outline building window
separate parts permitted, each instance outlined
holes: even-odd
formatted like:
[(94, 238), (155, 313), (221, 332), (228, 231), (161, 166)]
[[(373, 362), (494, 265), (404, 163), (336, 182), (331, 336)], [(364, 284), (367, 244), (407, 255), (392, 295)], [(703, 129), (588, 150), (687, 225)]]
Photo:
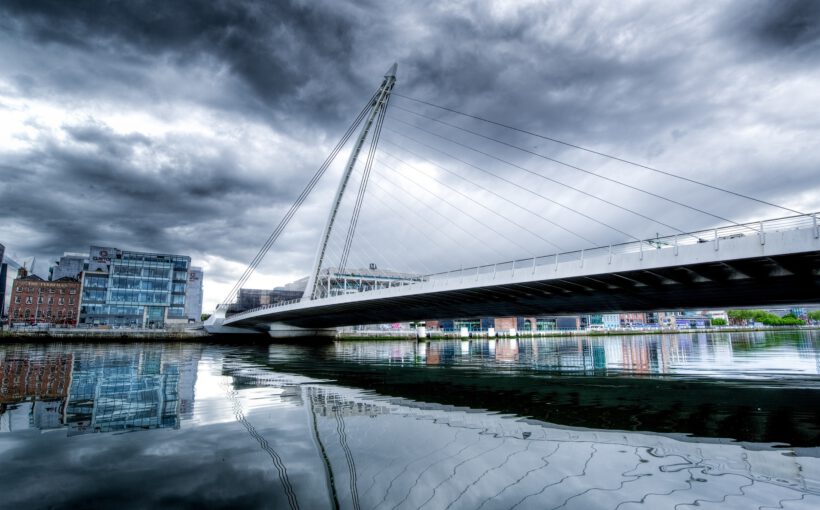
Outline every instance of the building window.
[(27, 296), (26, 299), (26, 304), (33, 304), (33, 298), (31, 296)]
[(77, 292), (77, 290), (73, 288), (69, 290), (69, 294), (71, 295), (75, 295)]
[(53, 298), (51, 297), (49, 297), (47, 301), (47, 302), (49, 305), (53, 304)]
[(54, 294), (55, 293), (55, 289), (54, 288), (50, 288), (49, 291), (50, 294)]
[(73, 297), (70, 297), (69, 300), (69, 305), (74, 305), (74, 301), (75, 301)]
[(43, 297), (41, 296), (39, 297), (38, 298), (37, 303), (39, 304), (43, 304), (44, 302)]
[(61, 288), (60, 290), (59, 288), (59, 294), (61, 295), (65, 294), (65, 290)]
[(31, 310), (29, 309), (25, 309), (24, 317), (25, 319), (29, 319), (31, 316)]
[(24, 290), (22, 290), (22, 286), (17, 286), (16, 288), (16, 292), (19, 293), (20, 293)]
[(58, 301), (59, 306), (60, 305), (64, 305), (65, 303), (65, 298), (61, 297), (60, 297)]
[(20, 296), (15, 296), (15, 304), (19, 304), (21, 301)]

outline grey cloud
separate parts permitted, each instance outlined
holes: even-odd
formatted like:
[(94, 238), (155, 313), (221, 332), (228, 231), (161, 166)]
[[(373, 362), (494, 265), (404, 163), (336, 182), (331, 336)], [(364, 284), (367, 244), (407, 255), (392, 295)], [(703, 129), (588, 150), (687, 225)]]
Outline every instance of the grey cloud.
[[(124, 84), (143, 79), (143, 88), (151, 88), (135, 69), (153, 66), (167, 59), (182, 68), (206, 64), (214, 60), (230, 69), (249, 93), (227, 99), (228, 103), (241, 104), (247, 112), (260, 109), (281, 119), (308, 113), (335, 120), (338, 113), (337, 103), (344, 98), (338, 91), (349, 92), (351, 83), (357, 85), (351, 62), (356, 10), (335, 8), (335, 3), (317, 4), (294, 2), (215, 2), (194, 0), (183, 2), (123, 2), (76, 4), (61, 2), (10, 2), (1, 7), (11, 19), (9, 31), (38, 45), (82, 55), (94, 55), (108, 66), (105, 77), (94, 74), (87, 76), (70, 69), (63, 70), (53, 78), (69, 88), (74, 80), (79, 93), (85, 84), (97, 80), (113, 80)], [(323, 97), (301, 97), (301, 92), (315, 82), (334, 83), (334, 87), (325, 86)], [(89, 68), (99, 64), (93, 61), (84, 63)]]

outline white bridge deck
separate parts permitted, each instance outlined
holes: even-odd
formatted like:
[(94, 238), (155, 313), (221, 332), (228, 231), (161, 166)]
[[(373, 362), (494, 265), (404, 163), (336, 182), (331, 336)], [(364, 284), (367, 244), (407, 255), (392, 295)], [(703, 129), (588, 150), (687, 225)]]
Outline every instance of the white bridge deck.
[(224, 318), (216, 316), (205, 327), (212, 332), (247, 329), (267, 330), (274, 324), (316, 329), (358, 324), (482, 316), (526, 315), (743, 306), (820, 301), (820, 235), (817, 213), (778, 219), (586, 250), (554, 254), (428, 275), (423, 282), (351, 294), (265, 306)]

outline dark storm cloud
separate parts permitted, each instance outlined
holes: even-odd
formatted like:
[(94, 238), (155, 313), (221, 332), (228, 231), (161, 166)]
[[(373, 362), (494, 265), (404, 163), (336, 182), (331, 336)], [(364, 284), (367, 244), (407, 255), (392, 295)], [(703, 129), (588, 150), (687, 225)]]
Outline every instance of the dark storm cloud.
[[(779, 2), (769, 3), (758, 2), (745, 20), (749, 23), (750, 33), (764, 43), (772, 46), (776, 49), (799, 50), (809, 51), (813, 47), (816, 51), (820, 37), (820, 4), (812, 0), (784, 0)], [(814, 59), (818, 58), (815, 52)]]
[[(338, 112), (338, 103), (351, 85), (358, 85), (350, 60), (356, 24), (355, 14), (317, 4), (298, 2), (244, 2), (191, 0), (176, 2), (63, 2), (56, 0), (39, 2), (6, 2), (0, 8), (7, 17), (6, 28), (17, 36), (57, 51), (71, 51), (106, 59), (119, 59), (134, 66), (149, 66), (153, 60), (166, 58), (179, 66), (195, 65), (212, 60), (227, 66), (247, 88), (248, 94), (239, 93), (228, 101), (244, 102), (243, 107), (249, 110), (264, 108), (265, 112), (280, 115), (310, 113), (334, 119)], [(332, 79), (334, 87), (322, 87), (323, 94), (309, 97), (299, 97), (301, 91), (316, 83), (326, 83)], [(128, 72), (105, 79), (131, 80), (135, 76)], [(84, 81), (91, 82), (101, 77), (90, 75)], [(84, 84), (80, 81), (74, 88), (81, 92)], [(72, 79), (83, 79), (73, 73)]]

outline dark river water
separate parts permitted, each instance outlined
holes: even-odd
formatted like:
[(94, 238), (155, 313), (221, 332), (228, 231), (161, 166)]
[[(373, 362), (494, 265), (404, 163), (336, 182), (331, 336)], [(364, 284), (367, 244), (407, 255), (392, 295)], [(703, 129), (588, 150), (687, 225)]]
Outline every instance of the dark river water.
[(694, 335), (485, 340), (344, 342), (304, 345), (187, 343), (113, 344), (0, 344), (0, 508), (208, 508), (551, 509), (820, 508), (820, 336), (816, 331)]

